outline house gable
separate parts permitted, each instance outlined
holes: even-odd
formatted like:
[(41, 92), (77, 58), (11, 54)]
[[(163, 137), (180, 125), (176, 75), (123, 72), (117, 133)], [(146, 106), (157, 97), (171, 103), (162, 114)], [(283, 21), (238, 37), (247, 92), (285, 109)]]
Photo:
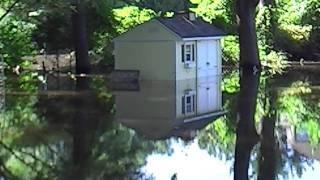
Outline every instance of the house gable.
[(180, 37), (158, 21), (158, 20), (154, 19), (150, 21), (149, 21), (138, 26), (130, 30), (114, 39), (115, 42), (130, 42), (130, 41), (134, 42), (157, 41), (174, 41), (181, 40), (181, 37)]

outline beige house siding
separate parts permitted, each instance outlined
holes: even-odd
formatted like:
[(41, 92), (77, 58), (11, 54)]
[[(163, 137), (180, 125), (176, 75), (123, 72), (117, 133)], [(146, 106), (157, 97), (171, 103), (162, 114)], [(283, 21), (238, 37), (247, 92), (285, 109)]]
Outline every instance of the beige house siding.
[(128, 70), (140, 70), (140, 80), (175, 80), (175, 41), (156, 41), (154, 42), (117, 42), (115, 45), (115, 54), (116, 52), (115, 61), (115, 69)]
[(126, 92), (124, 91), (115, 93), (116, 99), (115, 97), (117, 111), (116, 116), (116, 120), (121, 123), (131, 128), (135, 129), (138, 133), (142, 133), (148, 137), (154, 138), (158, 138), (166, 135), (170, 133), (171, 129), (173, 129), (175, 121), (175, 85), (174, 81), (144, 81), (140, 83), (140, 91), (132, 92)]

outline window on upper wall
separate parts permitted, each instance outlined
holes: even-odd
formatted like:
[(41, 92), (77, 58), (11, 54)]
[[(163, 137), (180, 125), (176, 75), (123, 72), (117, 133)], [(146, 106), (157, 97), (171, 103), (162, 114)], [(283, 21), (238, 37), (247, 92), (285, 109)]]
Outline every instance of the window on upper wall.
[(191, 63), (195, 61), (195, 47), (194, 43), (187, 43), (183, 44), (181, 48), (182, 50), (182, 62), (185, 63)]

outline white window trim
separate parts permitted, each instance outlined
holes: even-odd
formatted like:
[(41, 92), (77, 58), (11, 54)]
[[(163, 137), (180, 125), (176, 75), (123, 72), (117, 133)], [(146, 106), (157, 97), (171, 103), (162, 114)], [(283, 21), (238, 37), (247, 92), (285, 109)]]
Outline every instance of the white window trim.
[[(183, 64), (184, 63), (185, 68), (190, 68), (195, 67), (196, 57), (197, 57), (196, 54), (196, 49), (195, 42), (184, 42), (183, 44), (184, 50), (184, 54), (182, 54), (184, 60)], [(189, 53), (187, 53), (187, 46), (190, 46), (190, 59), (188, 61), (187, 56)]]
[[(192, 43), (185, 43), (184, 46), (184, 50), (185, 48), (184, 53), (184, 59), (185, 63), (192, 63), (193, 62), (193, 58), (195, 57), (193, 57), (194, 51), (193, 53), (193, 48), (192, 48), (194, 44)], [(189, 46), (190, 47), (190, 60), (187, 59), (187, 56), (189, 53), (187, 53), (187, 46)]]
[[(183, 95), (184, 100), (184, 104), (182, 108), (184, 108), (183, 111), (184, 113), (183, 114), (187, 115), (194, 114), (195, 112), (195, 102), (196, 98), (195, 93), (196, 92), (192, 91), (189, 90), (185, 92), (185, 95)], [(190, 107), (191, 105), (190, 109), (191, 107), (191, 111), (189, 113), (187, 110), (189, 105)], [(187, 98), (190, 97), (190, 103), (187, 103)]]

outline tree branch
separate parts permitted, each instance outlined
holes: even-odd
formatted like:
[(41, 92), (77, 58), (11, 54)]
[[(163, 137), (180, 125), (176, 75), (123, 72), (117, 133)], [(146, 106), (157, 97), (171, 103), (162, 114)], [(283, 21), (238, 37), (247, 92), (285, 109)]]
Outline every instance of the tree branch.
[(0, 18), (0, 22), (12, 11), (15, 6), (20, 0), (16, 0), (6, 11)]

